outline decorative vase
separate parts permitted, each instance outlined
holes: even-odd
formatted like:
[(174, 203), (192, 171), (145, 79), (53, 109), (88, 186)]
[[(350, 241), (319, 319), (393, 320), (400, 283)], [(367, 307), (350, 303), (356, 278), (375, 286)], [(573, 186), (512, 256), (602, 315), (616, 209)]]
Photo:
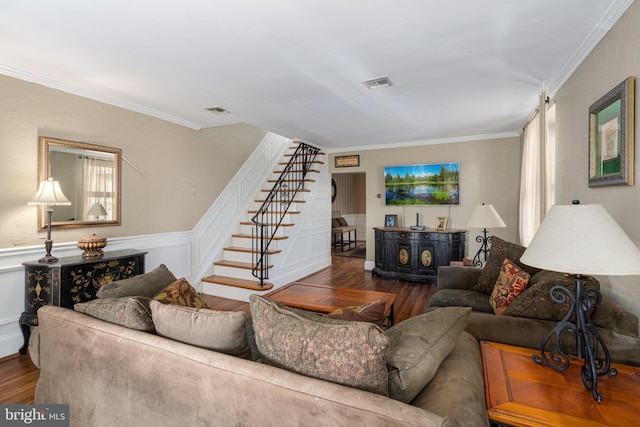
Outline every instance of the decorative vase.
[(107, 241), (105, 237), (96, 236), (93, 232), (91, 235), (83, 238), (79, 240), (77, 246), (83, 251), (82, 256), (85, 258), (95, 258), (104, 256), (103, 248), (107, 246)]

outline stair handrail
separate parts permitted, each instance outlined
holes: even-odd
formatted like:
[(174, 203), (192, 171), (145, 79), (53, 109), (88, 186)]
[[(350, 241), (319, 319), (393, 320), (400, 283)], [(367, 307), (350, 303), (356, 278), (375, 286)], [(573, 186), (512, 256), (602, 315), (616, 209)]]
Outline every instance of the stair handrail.
[(311, 167), (320, 149), (299, 141), (298, 146), (255, 215), (250, 219), (253, 224), (252, 233), (252, 275), (260, 280), (260, 286), (264, 286), (264, 280), (269, 278), (268, 272), (269, 266), (269, 247), (275, 235), (299, 190), (305, 188), (305, 178)]

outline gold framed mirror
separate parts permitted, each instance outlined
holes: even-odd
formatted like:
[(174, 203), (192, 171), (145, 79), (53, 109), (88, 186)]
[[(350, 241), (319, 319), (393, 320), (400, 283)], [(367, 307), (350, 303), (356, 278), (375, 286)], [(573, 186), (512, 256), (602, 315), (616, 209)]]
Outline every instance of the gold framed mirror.
[[(71, 202), (71, 206), (56, 206), (52, 215), (51, 228), (75, 228), (120, 225), (121, 175), (121, 149), (44, 137), (39, 137), (39, 182), (51, 177), (60, 183), (61, 190)], [(38, 222), (41, 229), (47, 228), (46, 205), (38, 211)]]

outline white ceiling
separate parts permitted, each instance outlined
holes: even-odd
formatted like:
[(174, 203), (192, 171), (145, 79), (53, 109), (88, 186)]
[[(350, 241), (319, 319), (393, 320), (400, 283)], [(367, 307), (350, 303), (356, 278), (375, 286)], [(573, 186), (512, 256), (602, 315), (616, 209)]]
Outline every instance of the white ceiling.
[[(292, 138), (301, 138), (336, 152), (350, 147), (516, 135), (537, 103), (541, 82), (546, 81), (548, 93), (557, 89), (634, 0), (237, 0), (116, 0), (102, 1), (0, 0), (0, 73), (9, 75), (136, 111), (196, 129), (243, 122)], [(361, 81), (387, 74), (394, 86), (372, 90), (366, 88)], [(215, 116), (204, 108), (220, 105), (231, 113)]]

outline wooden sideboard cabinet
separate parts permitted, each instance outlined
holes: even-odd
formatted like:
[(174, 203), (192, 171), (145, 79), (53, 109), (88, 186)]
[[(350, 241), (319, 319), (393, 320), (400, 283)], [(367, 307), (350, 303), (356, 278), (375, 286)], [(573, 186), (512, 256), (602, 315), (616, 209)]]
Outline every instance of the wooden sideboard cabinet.
[(20, 354), (26, 354), (32, 326), (38, 326), (37, 311), (41, 306), (50, 304), (69, 308), (73, 308), (74, 304), (95, 299), (97, 290), (103, 285), (125, 278), (144, 273), (144, 263), (146, 252), (140, 252), (136, 250), (129, 249), (116, 251), (106, 252), (101, 258), (85, 259), (81, 255), (61, 258), (56, 263), (25, 262), (25, 310), (18, 321), (24, 338), (24, 344), (19, 350)]
[(465, 255), (466, 230), (437, 231), (433, 229), (419, 230), (391, 227), (375, 228), (375, 267), (373, 272), (383, 277), (397, 279), (435, 283), (437, 278), (437, 270), (439, 266), (448, 265), (452, 261), (462, 261)]

